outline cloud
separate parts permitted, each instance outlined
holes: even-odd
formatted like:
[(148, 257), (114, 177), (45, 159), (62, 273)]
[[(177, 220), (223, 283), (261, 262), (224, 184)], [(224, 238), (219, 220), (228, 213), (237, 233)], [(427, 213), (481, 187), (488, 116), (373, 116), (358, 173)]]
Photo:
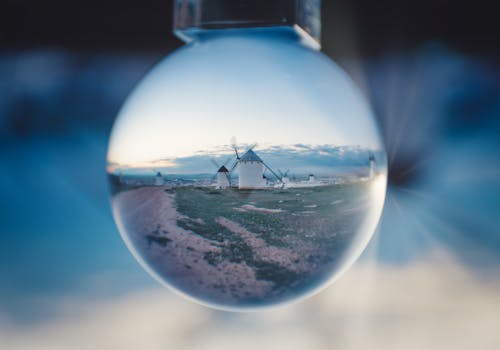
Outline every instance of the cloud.
[[(240, 314), (214, 311), (173, 296), (166, 290), (154, 289), (128, 295), (112, 300), (85, 301), (69, 299), (58, 303), (58, 316), (37, 324), (19, 326), (6, 322), (0, 323), (0, 336), (3, 348), (12, 350), (47, 349), (124, 349), (191, 349), (243, 350), (250, 349), (385, 349), (500, 349), (500, 333), (498, 329), (500, 318), (500, 280), (483, 279), (440, 252), (435, 258), (402, 266), (389, 266), (365, 263), (357, 265), (326, 291), (302, 303), (263, 312)], [(490, 276), (499, 276), (497, 270)]]
[[(375, 154), (381, 165), (384, 161), (383, 151), (377, 150), (372, 150), (355, 146), (315, 145), (295, 144), (288, 146), (263, 146), (254, 148), (255, 152), (273, 169), (291, 169), (291, 174), (302, 175), (311, 173), (320, 174), (330, 174), (334, 171), (345, 171), (345, 167), (367, 167), (370, 154)], [(133, 166), (113, 167), (113, 172), (124, 171), (130, 174), (140, 172), (152, 174), (152, 168), (167, 174), (206, 174), (215, 173), (218, 169), (213, 165), (213, 160), (221, 164), (233, 165), (236, 159), (233, 150), (227, 146), (223, 146), (204, 152), (200, 151), (191, 156), (145, 162), (139, 163)], [(240, 145), (240, 155), (249, 148), (245, 145)]]

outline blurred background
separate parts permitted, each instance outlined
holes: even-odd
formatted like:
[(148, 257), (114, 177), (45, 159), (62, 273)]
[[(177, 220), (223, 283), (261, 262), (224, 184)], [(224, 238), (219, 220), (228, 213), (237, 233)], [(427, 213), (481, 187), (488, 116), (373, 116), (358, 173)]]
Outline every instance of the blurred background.
[(3, 0), (0, 12), (0, 349), (257, 349), (500, 349), (500, 31), (498, 27), (498, 11), (493, 1), (407, 0), (336, 0), (323, 3), (323, 51), (344, 67), (363, 90), (377, 114), (390, 161), (389, 190), (380, 229), (357, 264), (329, 289), (299, 304), (258, 313), (242, 314), (215, 311), (186, 301), (155, 283), (139, 266), (124, 245), (113, 222), (108, 201), (105, 174), (105, 159), (108, 134), (119, 108), (135, 84), (162, 57), (183, 44), (171, 34), (171, 0), (121, 1)]

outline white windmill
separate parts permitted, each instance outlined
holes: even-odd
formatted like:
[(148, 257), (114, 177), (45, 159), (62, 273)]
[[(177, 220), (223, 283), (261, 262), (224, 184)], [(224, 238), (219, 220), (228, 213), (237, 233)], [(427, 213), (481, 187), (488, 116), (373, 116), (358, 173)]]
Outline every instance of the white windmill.
[(290, 179), (288, 175), (290, 169), (288, 169), (283, 173), (279, 168), (278, 171), (281, 177), (281, 182), (285, 185), (290, 183)]
[(376, 167), (375, 156), (372, 154), (370, 154), (369, 159), (369, 175), (368, 175), (370, 179), (374, 177), (376, 172)]
[(223, 189), (231, 186), (230, 175), (229, 171), (226, 167), (226, 166), (230, 159), (226, 160), (225, 164), (220, 165), (213, 159), (211, 159), (212, 163), (218, 168), (217, 172), (215, 176), (216, 182), (216, 188), (219, 189)]
[(154, 179), (154, 185), (157, 186), (163, 186), (165, 182), (162, 173), (158, 171)]
[(308, 182), (312, 184), (316, 182), (316, 179), (314, 174), (309, 174), (308, 181)]
[(264, 173), (267, 168), (281, 183), (281, 178), (252, 150), (256, 145), (252, 145), (240, 158), (236, 145), (232, 144), (236, 155), (236, 160), (231, 169), (230, 174), (238, 167), (238, 173), (239, 177), (238, 186), (239, 189), (258, 189), (267, 187), (267, 182)]

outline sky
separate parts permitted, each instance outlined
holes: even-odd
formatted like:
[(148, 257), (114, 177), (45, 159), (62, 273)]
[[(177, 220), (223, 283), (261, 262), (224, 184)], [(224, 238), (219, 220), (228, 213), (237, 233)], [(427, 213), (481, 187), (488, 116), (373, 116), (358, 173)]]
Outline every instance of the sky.
[(373, 115), (364, 97), (344, 71), (322, 54), (279, 35), (266, 38), (251, 33), (241, 37), (223, 37), (194, 43), (174, 53), (159, 63), (140, 84), (125, 103), (113, 128), (108, 156), (108, 162), (132, 165), (160, 159), (170, 159), (191, 156), (198, 152), (215, 152), (230, 144), (234, 137), (240, 145), (258, 143), (260, 148), (275, 146), (288, 147), (295, 144), (349, 146), (359, 146), (378, 150), (382, 148)]

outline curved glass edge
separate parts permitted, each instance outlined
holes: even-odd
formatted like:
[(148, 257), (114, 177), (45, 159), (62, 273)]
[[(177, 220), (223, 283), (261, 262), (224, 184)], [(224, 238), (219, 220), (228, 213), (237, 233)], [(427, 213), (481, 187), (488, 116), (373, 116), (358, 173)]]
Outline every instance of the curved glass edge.
[(174, 34), (186, 43), (197, 39), (206, 32), (215, 30), (237, 28), (289, 27), (295, 30), (306, 42), (310, 42), (313, 47), (320, 47), (321, 25), (321, 0), (202, 0), (174, 0)]

